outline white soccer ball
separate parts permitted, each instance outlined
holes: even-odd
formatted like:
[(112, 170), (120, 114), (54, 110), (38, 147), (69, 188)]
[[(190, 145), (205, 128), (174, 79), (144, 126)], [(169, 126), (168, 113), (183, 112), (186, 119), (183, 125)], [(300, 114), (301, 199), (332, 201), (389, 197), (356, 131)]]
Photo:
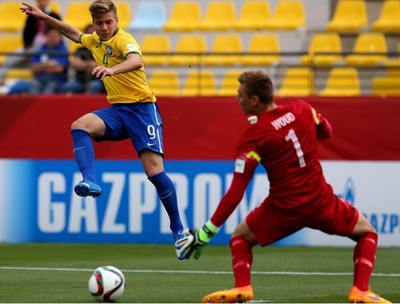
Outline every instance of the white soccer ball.
[(90, 293), (98, 300), (109, 302), (113, 302), (120, 298), (123, 294), (125, 290), (125, 278), (122, 272), (118, 268), (111, 266), (101, 266), (94, 270), (88, 282), (88, 288)]

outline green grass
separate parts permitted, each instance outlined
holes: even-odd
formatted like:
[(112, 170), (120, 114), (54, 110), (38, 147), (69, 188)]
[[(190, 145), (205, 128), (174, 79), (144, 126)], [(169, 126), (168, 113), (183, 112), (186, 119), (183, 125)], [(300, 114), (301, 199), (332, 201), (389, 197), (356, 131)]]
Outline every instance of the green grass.
[[(87, 282), (93, 269), (103, 265), (112, 265), (121, 269), (125, 274), (127, 285), (125, 293), (118, 302), (177, 303), (199, 302), (204, 295), (219, 289), (231, 288), (233, 284), (230, 261), (229, 246), (210, 246), (205, 249), (200, 260), (177, 261), (172, 246), (156, 245), (124, 245), (66, 244), (1, 244), (0, 249), (0, 302), (61, 303), (96, 303), (87, 290)], [(252, 282), (255, 293), (255, 302), (267, 302), (328, 303), (347, 302), (347, 296), (352, 284), (352, 248), (310, 247), (271, 247), (265, 248), (255, 247)], [(400, 302), (400, 248), (379, 248), (371, 285), (372, 289), (393, 302)]]

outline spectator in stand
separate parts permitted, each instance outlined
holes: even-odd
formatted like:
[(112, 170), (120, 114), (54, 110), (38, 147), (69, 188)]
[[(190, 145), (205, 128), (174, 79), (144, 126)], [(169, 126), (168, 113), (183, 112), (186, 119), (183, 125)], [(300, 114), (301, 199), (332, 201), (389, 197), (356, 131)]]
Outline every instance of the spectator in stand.
[[(98, 78), (92, 75), (92, 71), (97, 65), (91, 52), (85, 47), (79, 47), (70, 58), (70, 67), (74, 70), (75, 74), (75, 78), (70, 80), (64, 85), (62, 89), (62, 93), (84, 93), (93, 94), (106, 93), (105, 88), (103, 82)], [(92, 34), (94, 31), (93, 25), (89, 24), (85, 29), (85, 34)]]
[(46, 36), (47, 42), (33, 54), (31, 62), (31, 69), (35, 79), (30, 83), (29, 93), (34, 94), (54, 94), (60, 92), (63, 84), (67, 81), (67, 71), (69, 62), (68, 57), (68, 51), (63, 41), (63, 37), (57, 29), (50, 27), (46, 28)]
[[(32, 15), (28, 15), (23, 30), (23, 43), (24, 47), (15, 51), (21, 55), (17, 56), (9, 56), (0, 68), (0, 84), (3, 83), (8, 70), (13, 67), (23, 64), (27, 58), (23, 53), (30, 53), (34, 51), (40, 47), (44, 44), (46, 40), (45, 35), (45, 22), (39, 19)], [(51, 11), (49, 7), (51, 0), (36, 0), (37, 6), (42, 11), (56, 19), (61, 20), (61, 17), (56, 13)]]

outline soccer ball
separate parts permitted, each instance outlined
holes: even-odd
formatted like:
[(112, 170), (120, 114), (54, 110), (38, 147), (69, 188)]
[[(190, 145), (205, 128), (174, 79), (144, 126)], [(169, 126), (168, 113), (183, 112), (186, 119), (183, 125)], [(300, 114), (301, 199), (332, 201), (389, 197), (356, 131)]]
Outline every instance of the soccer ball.
[(97, 300), (101, 300), (107, 302), (114, 302), (123, 295), (125, 288), (125, 278), (122, 272), (118, 268), (111, 266), (101, 266), (94, 270), (88, 282), (88, 287), (89, 291)]

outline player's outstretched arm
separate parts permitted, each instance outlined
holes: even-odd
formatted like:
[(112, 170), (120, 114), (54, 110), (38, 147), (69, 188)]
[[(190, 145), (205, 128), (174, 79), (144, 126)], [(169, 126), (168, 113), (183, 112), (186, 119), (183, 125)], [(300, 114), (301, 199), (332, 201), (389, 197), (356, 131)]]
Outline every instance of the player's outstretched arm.
[(75, 42), (80, 43), (79, 38), (82, 33), (78, 29), (63, 22), (48, 15), (38, 8), (30, 4), (23, 2), (20, 10), (27, 15), (32, 15), (39, 19), (43, 20), (50, 26), (55, 28), (59, 31), (66, 37)]

